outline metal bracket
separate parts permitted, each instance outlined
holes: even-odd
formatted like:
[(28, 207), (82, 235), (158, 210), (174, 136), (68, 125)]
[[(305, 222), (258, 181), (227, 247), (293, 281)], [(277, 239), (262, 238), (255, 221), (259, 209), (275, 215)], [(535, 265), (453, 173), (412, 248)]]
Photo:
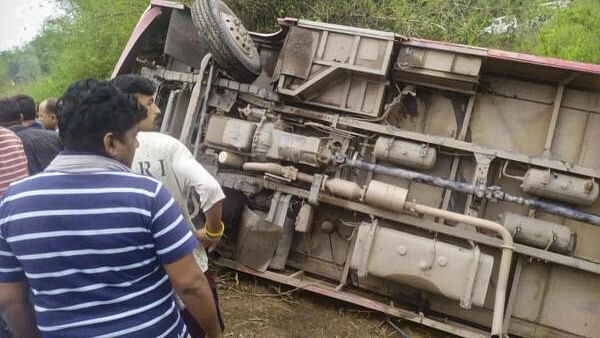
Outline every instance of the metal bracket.
[(230, 112), (237, 100), (238, 92), (233, 90), (225, 89), (219, 90), (213, 90), (210, 94), (208, 100), (208, 105), (219, 109), (225, 112)]
[(508, 333), (510, 328), (510, 323), (512, 316), (518, 291), (519, 281), (520, 283), (522, 269), (524, 264), (524, 260), (523, 256), (518, 256), (517, 260), (513, 274), (513, 278), (512, 283), (510, 290), (511, 290), (507, 303), (504, 317), (503, 328), (502, 332)]
[(310, 190), (308, 198), (308, 203), (314, 206), (318, 206), (319, 204), (319, 194), (326, 176), (318, 174), (314, 174), (316, 175), (313, 175), (313, 181)]
[(334, 116), (333, 114), (333, 118), (331, 122), (331, 127), (335, 129), (336, 128), (340, 118), (340, 115), (339, 114), (335, 114)]
[(276, 102), (280, 102), (281, 100), (280, 96), (276, 93), (270, 90), (255, 85), (237, 82), (229, 79), (219, 78), (214, 85), (218, 87), (224, 88), (236, 91), (240, 93), (246, 93), (267, 101)]
[(359, 231), (355, 227), (352, 232), (352, 239), (347, 251), (346, 259), (340, 282), (334, 290), (339, 291), (346, 285), (351, 265), (352, 257), (353, 256), (357, 239), (357, 232)]
[(494, 158), (493, 156), (475, 153), (476, 164), (473, 178), (472, 183), (479, 187), (483, 187), (483, 189), (479, 189), (475, 194), (471, 195), (467, 198), (465, 210), (465, 214), (470, 216), (479, 217), (479, 207), (483, 202), (485, 192), (485, 188), (487, 184), (487, 179), (491, 162)]
[(187, 110), (179, 139), (184, 145), (188, 146), (192, 135), (192, 128), (202, 107), (201, 104), (203, 100), (202, 89), (202, 80), (207, 67), (210, 67), (209, 74), (213, 72), (213, 67), (210, 63), (212, 56), (209, 52), (202, 60), (202, 66), (200, 70), (200, 74), (197, 79), (196, 83), (194, 85)]
[(365, 226), (369, 227), (367, 231), (368, 231), (366, 238), (361, 238), (356, 240), (356, 246), (355, 250), (359, 250), (359, 260), (358, 264), (357, 273), (358, 277), (363, 278), (368, 276), (368, 262), (370, 253), (375, 235), (378, 224), (377, 219), (374, 218), (372, 223), (362, 223), (361, 227)]
[(290, 183), (288, 182), (292, 182), (292, 179), (277, 175), (269, 173), (265, 173), (264, 176), (265, 179), (275, 180)]
[(471, 309), (472, 302), (471, 301), (472, 294), (476, 276), (480, 260), (481, 254), (479, 247), (477, 245), (473, 247), (473, 261), (469, 273), (465, 289), (465, 293), (460, 303), (460, 306), (465, 309)]
[(271, 261), (268, 267), (275, 269), (284, 269), (286, 264), (288, 255), (292, 244), (292, 239), (294, 228), (293, 222), (288, 222), (287, 215), (291, 201), (292, 195), (275, 192), (272, 198), (270, 210), (265, 220), (281, 227), (282, 229), (282, 236)]
[(180, 88), (179, 90), (174, 90), (170, 91), (162, 123), (160, 128), (160, 132), (165, 133), (168, 131), (171, 124), (171, 118), (176, 105), (176, 102), (181, 92)]

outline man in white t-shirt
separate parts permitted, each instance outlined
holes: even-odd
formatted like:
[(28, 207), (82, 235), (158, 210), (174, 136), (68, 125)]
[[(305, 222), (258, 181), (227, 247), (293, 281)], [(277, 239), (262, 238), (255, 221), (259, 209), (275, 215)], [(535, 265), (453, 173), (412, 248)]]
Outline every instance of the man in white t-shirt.
[[(123, 92), (135, 96), (140, 104), (146, 108), (148, 115), (146, 119), (140, 123), (140, 131), (137, 136), (139, 144), (132, 165), (132, 170), (137, 173), (150, 176), (160, 181), (173, 196), (175, 201), (190, 225), (193, 224), (187, 207), (189, 193), (193, 191), (198, 195), (201, 208), (205, 216), (206, 221), (204, 226), (200, 230), (192, 229), (204, 247), (199, 247), (195, 254), (197, 263), (205, 274), (212, 288), (218, 310), (218, 301), (215, 278), (208, 269), (208, 260), (205, 248), (210, 252), (217, 246), (224, 232), (224, 226), (221, 219), (222, 215), (222, 203), (225, 196), (220, 186), (213, 176), (199, 163), (195, 159), (190, 151), (178, 140), (168, 135), (154, 131), (155, 121), (160, 114), (160, 110), (154, 101), (153, 95), (156, 88), (152, 81), (137, 75), (122, 75), (112, 80), (113, 84)], [(203, 337), (204, 333), (186, 310), (182, 312), (192, 338)], [(223, 328), (223, 323), (220, 312), (218, 311), (219, 319)]]

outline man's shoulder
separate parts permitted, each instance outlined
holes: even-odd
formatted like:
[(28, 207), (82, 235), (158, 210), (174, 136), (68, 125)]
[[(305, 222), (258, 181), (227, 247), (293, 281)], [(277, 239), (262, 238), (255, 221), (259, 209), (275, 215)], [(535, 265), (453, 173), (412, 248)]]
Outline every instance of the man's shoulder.
[(8, 128), (0, 127), (0, 136), (5, 137), (15, 137), (16, 135), (12, 130)]
[(177, 153), (182, 150), (187, 149), (184, 144), (177, 139), (169, 135), (158, 132), (139, 132), (137, 137), (138, 137), (139, 146), (138, 151), (140, 155), (144, 153), (151, 155), (167, 154), (170, 156)]
[(156, 142), (162, 142), (170, 144), (182, 144), (179, 140), (167, 134), (159, 132), (151, 131), (142, 131), (137, 134), (138, 139), (139, 141)]
[(56, 132), (49, 130), (45, 129), (33, 128), (26, 128), (25, 130), (32, 134), (54, 139), (58, 139), (58, 135)]
[(16, 131), (17, 134), (26, 136), (33, 139), (37, 139), (41, 138), (55, 140), (59, 140), (57, 133), (49, 130), (36, 128), (30, 128), (23, 128)]
[(20, 142), (20, 139), (16, 133), (11, 130), (6, 128), (0, 127), (0, 141), (6, 141), (11, 140), (15, 141)]
[[(110, 187), (119, 189), (124, 188), (130, 188), (147, 191), (149, 193), (156, 193), (162, 184), (159, 180), (146, 176), (131, 172), (125, 172), (113, 171), (71, 174), (62, 172), (46, 171), (38, 174), (21, 179), (12, 183), (10, 186), (13, 193), (25, 192), (29, 190), (50, 189), (61, 189), (63, 184), (74, 181), (78, 182), (77, 186), (71, 188), (79, 188), (88, 190), (91, 188), (103, 188)], [(107, 181), (111, 183), (107, 187), (103, 186)]]

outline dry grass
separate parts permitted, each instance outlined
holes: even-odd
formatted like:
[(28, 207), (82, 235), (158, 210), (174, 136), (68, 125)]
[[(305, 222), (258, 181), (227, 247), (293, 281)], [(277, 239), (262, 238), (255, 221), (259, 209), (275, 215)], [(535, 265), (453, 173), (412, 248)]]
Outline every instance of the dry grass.
[[(333, 337), (338, 338), (387, 337), (403, 337), (386, 322), (387, 318), (379, 313), (306, 292), (296, 288), (291, 289), (227, 269), (216, 268), (221, 306), (226, 326), (226, 337), (245, 338), (263, 337), (268, 338)], [(398, 325), (410, 338), (440, 338), (451, 336), (409, 323), (400, 321)]]

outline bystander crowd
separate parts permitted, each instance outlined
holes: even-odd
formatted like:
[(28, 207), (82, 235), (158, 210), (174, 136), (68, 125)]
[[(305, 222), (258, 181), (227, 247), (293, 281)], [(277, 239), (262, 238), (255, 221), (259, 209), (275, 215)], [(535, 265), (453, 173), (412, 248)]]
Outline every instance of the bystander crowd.
[(34, 175), (44, 170), (56, 156), (63, 147), (56, 132), (30, 127), (26, 127), (23, 123), (23, 116), (17, 102), (13, 99), (2, 99), (0, 102), (0, 125), (13, 131), (22, 141), (27, 161), (30, 175)]
[[(73, 84), (59, 101), (59, 130), (65, 148), (43, 173), (19, 181), (10, 185), (0, 206), (0, 309), (16, 337), (87, 337), (92, 336), (115, 337), (190, 337), (174, 301), (176, 293), (210, 338), (222, 337), (211, 290), (192, 253), (199, 245), (172, 197), (160, 182), (150, 177), (131, 173), (130, 168), (138, 142), (136, 138), (140, 123), (147, 116), (145, 108), (107, 82), (88, 80)], [(28, 295), (29, 287), (33, 295), (31, 306)]]

